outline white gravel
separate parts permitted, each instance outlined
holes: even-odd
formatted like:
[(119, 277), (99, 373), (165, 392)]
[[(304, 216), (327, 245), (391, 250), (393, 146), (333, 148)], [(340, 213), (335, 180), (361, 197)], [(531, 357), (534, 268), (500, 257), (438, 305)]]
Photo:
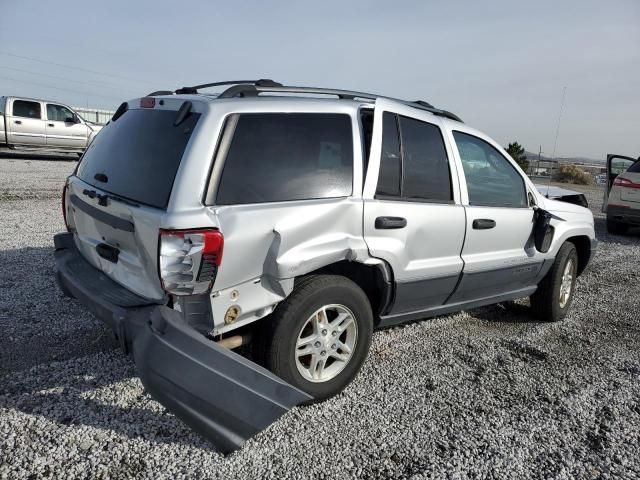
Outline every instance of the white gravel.
[(559, 324), (539, 323), (528, 315), (526, 303), (489, 307), (377, 332), (364, 370), (343, 394), (322, 404), (295, 409), (227, 458), (221, 455), (144, 393), (131, 360), (120, 353), (109, 339), (106, 329), (76, 302), (62, 297), (53, 280), (52, 235), (63, 229), (59, 201), (61, 184), (76, 162), (0, 160), (0, 414), (0, 478), (444, 478), (640, 478), (640, 236), (608, 236), (599, 210), (602, 192), (594, 187), (586, 189), (596, 216), (600, 249), (590, 271), (579, 279), (575, 301), (567, 319)]

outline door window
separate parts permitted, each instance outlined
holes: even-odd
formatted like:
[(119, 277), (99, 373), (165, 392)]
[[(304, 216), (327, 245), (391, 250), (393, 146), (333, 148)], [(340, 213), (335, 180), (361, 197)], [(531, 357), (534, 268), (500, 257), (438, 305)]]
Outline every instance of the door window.
[(14, 100), (13, 105), (13, 115), (19, 117), (23, 117), (35, 119), (41, 119), (41, 105), (39, 102), (35, 102), (22, 100)]
[(224, 164), (216, 199), (218, 205), (244, 204), (341, 197), (349, 196), (352, 192), (353, 170), (353, 141), (351, 116), (343, 114), (303, 113), (266, 113), (262, 114), (238, 114), (235, 130)]
[(481, 139), (465, 133), (454, 131), (453, 135), (456, 142), (461, 159), (466, 179), (470, 205), (478, 206), (519, 207), (527, 207), (524, 180), (507, 159), (496, 149), (488, 143)]
[(47, 104), (47, 116), (48, 120), (53, 121), (59, 121), (64, 122), (68, 119), (73, 119), (74, 115), (69, 109), (63, 106), (54, 104)]
[(452, 198), (451, 180), (448, 159), (440, 130), (438, 126), (407, 117), (384, 112), (383, 117), (383, 133), (380, 169), (376, 196), (437, 202), (450, 202)]
[(407, 198), (417, 198), (432, 201), (443, 202), (452, 201), (452, 192), (449, 165), (443, 139), (438, 126), (407, 117), (400, 116), (399, 121), (401, 136), (403, 167), (402, 197)]

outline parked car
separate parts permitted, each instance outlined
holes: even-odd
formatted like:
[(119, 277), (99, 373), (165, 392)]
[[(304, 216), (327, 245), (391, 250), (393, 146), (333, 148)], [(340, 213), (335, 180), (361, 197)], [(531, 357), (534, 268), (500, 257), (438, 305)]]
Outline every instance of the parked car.
[(603, 210), (607, 215), (607, 230), (614, 234), (624, 234), (630, 226), (640, 226), (640, 156), (636, 159), (631, 157), (609, 154), (607, 158), (607, 182), (604, 195)]
[(18, 97), (2, 96), (0, 100), (0, 147), (6, 147), (15, 150), (74, 153), (81, 154), (102, 127), (83, 119), (72, 108), (58, 102)]
[[(112, 327), (124, 350), (132, 352), (145, 388), (166, 407), (226, 452), (234, 449), (296, 404), (327, 399), (344, 389), (356, 375), (368, 354), (373, 329), (528, 296), (534, 313), (544, 321), (562, 320), (574, 297), (576, 277), (584, 271), (596, 248), (593, 215), (581, 205), (545, 198), (499, 144), (453, 115), (423, 102), (408, 102), (360, 92), (284, 86), (268, 79), (248, 83), (222, 82), (157, 93), (123, 103), (93, 143), (63, 188), (63, 210), (68, 231), (54, 237), (60, 287)], [(226, 348), (249, 343), (264, 368)], [(200, 94), (199, 88), (233, 84), (218, 96)]]

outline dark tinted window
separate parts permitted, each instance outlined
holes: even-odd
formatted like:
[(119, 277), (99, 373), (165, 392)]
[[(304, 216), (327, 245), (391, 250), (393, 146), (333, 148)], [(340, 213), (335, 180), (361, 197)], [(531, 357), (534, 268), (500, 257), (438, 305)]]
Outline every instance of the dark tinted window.
[(640, 161), (637, 161), (637, 162), (630, 166), (628, 170), (627, 171), (631, 173), (640, 173)]
[[(200, 115), (196, 113), (190, 113), (184, 121), (177, 126), (172, 125), (178, 112), (167, 110), (136, 109), (127, 111), (116, 122), (112, 121), (102, 129), (86, 151), (79, 167), (77, 175), (84, 181), (101, 189), (141, 203), (160, 208), (166, 208), (175, 177), (187, 144)], [(104, 182), (97, 181), (94, 176), (99, 173), (106, 175), (108, 180)]]
[(470, 205), (514, 207), (527, 207), (524, 183), (522, 178), (508, 160), (492, 146), (479, 138), (459, 132), (454, 132), (454, 136), (462, 162), (466, 179)]
[(37, 102), (18, 100), (13, 101), (13, 115), (15, 116), (39, 119), (41, 118), (41, 104)]
[(378, 180), (376, 195), (391, 196), (400, 196), (401, 162), (399, 133), (395, 115), (384, 111), (383, 116), (382, 147)]
[(452, 193), (448, 159), (445, 148), (443, 139), (438, 126), (406, 117), (399, 117), (402, 147), (403, 165), (403, 181), (402, 198), (418, 198), (439, 201), (452, 201)]
[(70, 118), (73, 119), (73, 113), (67, 108), (63, 106), (59, 105), (51, 104), (47, 104), (47, 119), (53, 121), (59, 121), (63, 122)]
[(267, 114), (243, 114), (238, 116), (235, 131), (225, 161), (216, 199), (218, 205), (258, 203), (347, 196), (352, 193), (353, 155), (352, 125), (350, 116), (341, 114), (295, 113), (271, 113)]

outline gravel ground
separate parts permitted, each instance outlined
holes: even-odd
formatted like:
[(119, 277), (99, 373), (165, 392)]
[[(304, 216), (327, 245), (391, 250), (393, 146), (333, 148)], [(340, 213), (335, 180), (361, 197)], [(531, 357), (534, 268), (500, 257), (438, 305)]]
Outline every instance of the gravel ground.
[(231, 456), (221, 455), (143, 392), (132, 362), (115, 348), (104, 327), (73, 300), (64, 299), (55, 285), (51, 235), (63, 229), (59, 201), (60, 187), (76, 162), (0, 160), (0, 331), (0, 478), (415, 478), (640, 478), (640, 306), (638, 301), (640, 241), (637, 230), (632, 236), (608, 236), (600, 211), (602, 192), (597, 187), (584, 188), (597, 218), (597, 235), (601, 243), (590, 272), (580, 277), (571, 314), (560, 324), (546, 324), (531, 319), (525, 303), (493, 306), (377, 332), (364, 370), (344, 393), (322, 404), (294, 409)]

